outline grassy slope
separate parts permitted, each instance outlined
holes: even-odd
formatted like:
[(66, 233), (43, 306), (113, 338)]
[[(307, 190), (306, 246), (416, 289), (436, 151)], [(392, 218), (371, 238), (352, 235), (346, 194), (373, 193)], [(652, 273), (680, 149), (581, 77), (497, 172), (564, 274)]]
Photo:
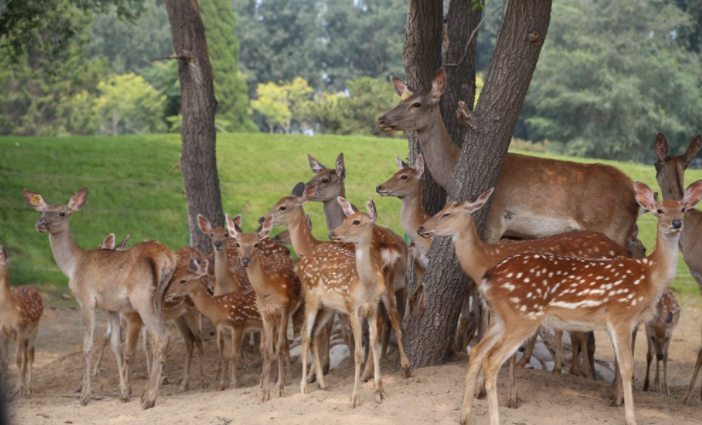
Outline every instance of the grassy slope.
[[(96, 247), (109, 232), (115, 232), (119, 239), (130, 233), (134, 242), (153, 237), (174, 248), (187, 244), (186, 210), (180, 173), (167, 171), (179, 160), (180, 140), (176, 134), (111, 138), (0, 138), (0, 178), (3, 183), (0, 192), (0, 243), (6, 246), (12, 259), (11, 278), (15, 283), (49, 283), (63, 285), (68, 281), (56, 268), (46, 236), (35, 231), (32, 225), (39, 215), (25, 206), (20, 192), (25, 187), (41, 193), (48, 202), (65, 203), (73, 192), (86, 185), (90, 188), (88, 205), (71, 219), (72, 231), (81, 247)], [(311, 176), (306, 156), (309, 152), (323, 163), (331, 167), (339, 152), (344, 152), (347, 165), (347, 197), (359, 205), (372, 196), (378, 205), (381, 223), (401, 233), (399, 200), (392, 198), (380, 198), (374, 191), (375, 186), (388, 178), (395, 170), (394, 155), (406, 156), (406, 142), (402, 139), (380, 139), (368, 137), (322, 136), (311, 137), (257, 134), (218, 135), (219, 169), (225, 212), (244, 214), (244, 229), (253, 230), (257, 218), (282, 196), (289, 193), (294, 184)], [(655, 185), (655, 174), (652, 166), (607, 162), (623, 171), (633, 179)], [(650, 251), (655, 243), (655, 226), (653, 217), (645, 216), (640, 219), (641, 238)], [(675, 287), (684, 292), (697, 292), (682, 259)], [(320, 204), (309, 207), (317, 237), (323, 238), (327, 233)], [(702, 171), (688, 171), (687, 182), (702, 178)]]

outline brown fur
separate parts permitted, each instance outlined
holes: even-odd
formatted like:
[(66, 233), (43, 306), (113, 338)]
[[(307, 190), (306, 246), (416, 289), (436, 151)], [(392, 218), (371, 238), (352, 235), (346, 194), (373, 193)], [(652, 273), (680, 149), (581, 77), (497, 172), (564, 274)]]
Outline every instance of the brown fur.
[[(656, 358), (655, 379), (653, 385), (653, 391), (662, 391), (665, 395), (670, 395), (667, 379), (667, 375), (668, 351), (673, 334), (677, 326), (681, 312), (680, 307), (672, 291), (666, 290), (661, 298), (655, 306), (654, 318), (645, 324), (648, 349), (647, 356), (647, 367), (643, 390), (648, 392), (649, 388), (649, 373), (650, 367), (654, 354)], [(661, 361), (663, 361), (663, 385), (661, 386), (659, 380), (659, 370)]]

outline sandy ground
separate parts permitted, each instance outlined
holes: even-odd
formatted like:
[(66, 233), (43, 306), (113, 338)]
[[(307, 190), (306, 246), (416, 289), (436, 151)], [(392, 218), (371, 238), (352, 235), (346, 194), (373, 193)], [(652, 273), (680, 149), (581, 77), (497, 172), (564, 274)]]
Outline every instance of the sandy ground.
[[(361, 391), (362, 405), (353, 410), (347, 407), (353, 384), (353, 363), (346, 357), (329, 375), (327, 381), (329, 388), (323, 391), (311, 383), (309, 395), (299, 394), (300, 365), (297, 361), (293, 369), (291, 384), (286, 387), (286, 396), (262, 404), (259, 399), (260, 360), (251, 348), (247, 353), (248, 367), (239, 369), (240, 388), (217, 392), (212, 381), (216, 356), (214, 338), (208, 335), (205, 344), (206, 389), (200, 389), (196, 363), (192, 371), (190, 391), (179, 393), (177, 383), (181, 375), (183, 343), (173, 331), (165, 373), (167, 381), (161, 388), (156, 407), (145, 411), (140, 408), (139, 396), (146, 380), (144, 354), (139, 350), (135, 372), (135, 395), (129, 403), (121, 403), (115, 398), (117, 383), (115, 359), (108, 347), (100, 377), (93, 381), (95, 399), (86, 407), (79, 407), (76, 391), (80, 386), (82, 373), (81, 339), (82, 328), (79, 310), (50, 307), (46, 309), (38, 344), (33, 397), (28, 400), (13, 400), (10, 405), (11, 424), (249, 424), (421, 424), (425, 423), (456, 424), (463, 393), (467, 356), (460, 355), (447, 365), (416, 370), (408, 380), (395, 367), (398, 355), (392, 354), (382, 364), (384, 384), (388, 399), (379, 405), (373, 402), (373, 383), (364, 383)], [(595, 382), (568, 375), (558, 376), (543, 370), (519, 370), (517, 386), (521, 406), (516, 410), (500, 407), (502, 424), (624, 424), (623, 408), (609, 407), (609, 385), (602, 380)], [(702, 424), (702, 403), (697, 389), (690, 406), (683, 406), (681, 400), (689, 381), (701, 343), (702, 299), (692, 296), (682, 302), (683, 313), (670, 350), (669, 382), (672, 395), (668, 397), (658, 393), (643, 393), (642, 388), (645, 371), (645, 332), (638, 332), (634, 393), (638, 424)], [(612, 349), (605, 334), (598, 334), (597, 359), (612, 361)], [(486, 402), (479, 399), (476, 403), (476, 424), (487, 424)], [(504, 367), (499, 380), (500, 404), (505, 402), (504, 382), (506, 375)], [(13, 366), (10, 383), (14, 384), (16, 370)], [(96, 335), (102, 336), (104, 327), (99, 327)]]

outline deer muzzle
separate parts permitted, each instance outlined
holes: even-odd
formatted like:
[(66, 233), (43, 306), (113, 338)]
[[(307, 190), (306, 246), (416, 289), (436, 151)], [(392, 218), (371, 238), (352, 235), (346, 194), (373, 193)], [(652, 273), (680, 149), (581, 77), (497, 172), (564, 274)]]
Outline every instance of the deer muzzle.
[(44, 233), (49, 231), (49, 224), (46, 220), (42, 218), (35, 223), (35, 227), (37, 231)]

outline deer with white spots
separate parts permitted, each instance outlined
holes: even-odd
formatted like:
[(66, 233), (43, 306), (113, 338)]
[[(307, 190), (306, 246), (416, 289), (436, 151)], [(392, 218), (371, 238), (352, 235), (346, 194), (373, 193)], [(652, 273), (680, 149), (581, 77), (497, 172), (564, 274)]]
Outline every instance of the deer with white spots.
[[(404, 239), (387, 228), (375, 225), (373, 233), (373, 238), (379, 245), (385, 276), (387, 295), (383, 297), (383, 303), (388, 313), (388, 318), (396, 335), (399, 351), (404, 352), (401, 326), (405, 312), (407, 295), (407, 268), (408, 250)], [(334, 169), (330, 169), (326, 167), (310, 155), (308, 155), (309, 166), (316, 175), (305, 184), (306, 188), (315, 185), (316, 189), (310, 200), (322, 202), (328, 229), (332, 231), (342, 223), (346, 217), (336, 199), (340, 196), (345, 197), (345, 186), (346, 170), (343, 152), (337, 158)], [(385, 325), (382, 340), (382, 356), (386, 357), (389, 335), (389, 328)], [(363, 376), (364, 381), (370, 378), (372, 371), (372, 363), (368, 361)], [(403, 358), (401, 362), (407, 376), (409, 376), (409, 363)], [(356, 207), (352, 205), (353, 209), (357, 211)]]
[(702, 179), (688, 186), (682, 200), (657, 202), (649, 187), (639, 182), (634, 183), (635, 198), (642, 208), (652, 212), (658, 219), (656, 248), (648, 257), (640, 260), (622, 257), (604, 260), (591, 260), (541, 252), (529, 252), (509, 257), (486, 272), (478, 287), (484, 299), (492, 308), (494, 319), (487, 335), (471, 352), (461, 419), (462, 424), (469, 424), (478, 375), (482, 365), (488, 399), (490, 424), (499, 425), (496, 379), (501, 364), (530, 336), (543, 324), (563, 329), (588, 330), (606, 330), (610, 335), (620, 367), (623, 384), (626, 424), (636, 424), (633, 401), (632, 384), (633, 373), (632, 332), (637, 324), (651, 319), (658, 301), (674, 278), (678, 263), (677, 247), (685, 217), (685, 211), (695, 206), (702, 196)]
[[(416, 233), (427, 240), (439, 236), (452, 236), (457, 258), (464, 271), (477, 283), (481, 280), (486, 271), (509, 256), (529, 251), (552, 253), (576, 257), (596, 259), (612, 258), (629, 255), (627, 250), (601, 233), (585, 231), (572, 232), (540, 239), (519, 241), (506, 241), (495, 244), (484, 243), (480, 238), (472, 214), (481, 209), (495, 190), (489, 189), (473, 201), (460, 202), (449, 202), (443, 209), (417, 229)], [(510, 357), (510, 376), (508, 390), (508, 406), (517, 408), (517, 396), (514, 390), (514, 365), (515, 357)], [(561, 338), (562, 333), (557, 328), (556, 333), (557, 341), (554, 373), (560, 373), (563, 361)], [(580, 341), (583, 347), (583, 353), (587, 353), (587, 338), (584, 332), (572, 332), (571, 337)], [(586, 377), (592, 378), (594, 371), (585, 355), (583, 365)], [(529, 297), (542, 295), (543, 289), (537, 288), (533, 293), (527, 293)], [(574, 351), (573, 363), (578, 362), (577, 351)], [(527, 278), (525, 283), (529, 284), (531, 278)], [(540, 272), (535, 278), (541, 278)], [(525, 353), (525, 358), (530, 354)]]
[(292, 263), (281, 257), (273, 260), (263, 243), (268, 237), (272, 229), (272, 216), (264, 222), (260, 231), (256, 233), (243, 233), (231, 217), (226, 215), (227, 228), (231, 236), (235, 241), (239, 256), (254, 290), (257, 296), (256, 305), (263, 321), (264, 354), (262, 401), (270, 400), (270, 373), (274, 344), (278, 367), (278, 380), (277, 385), (279, 397), (285, 397), (285, 380), (283, 362), (288, 345), (287, 336), (288, 323), (292, 314), (299, 307), (301, 285), (293, 270)]
[(249, 330), (262, 328), (262, 321), (256, 305), (256, 294), (253, 290), (242, 294), (234, 292), (218, 296), (213, 295), (209, 292), (207, 272), (208, 262), (202, 254), (198, 253), (190, 258), (188, 265), (190, 271), (201, 276), (199, 279), (174, 282), (169, 288), (168, 299), (186, 297), (192, 301), (201, 314), (208, 318), (219, 331), (224, 341), (223, 354), (224, 359), (218, 387), (220, 391), (226, 389), (228, 385), (227, 379), (233, 387), (237, 386), (236, 368), (241, 345), (245, 332)]
[(87, 405), (91, 396), (91, 370), (90, 366), (95, 322), (95, 309), (101, 308), (107, 311), (112, 329), (112, 350), (116, 357), (120, 382), (120, 399), (125, 402), (129, 399), (120, 340), (120, 313), (137, 312), (155, 341), (157, 356), (152, 367), (148, 383), (142, 397), (142, 407), (146, 409), (155, 405), (163, 365), (165, 361), (168, 338), (161, 314), (163, 310), (164, 296), (176, 265), (176, 254), (160, 243), (153, 241), (141, 242), (126, 250), (118, 251), (101, 249), (85, 250), (76, 243), (69, 229), (69, 218), (83, 207), (87, 201), (88, 189), (83, 188), (72, 196), (67, 205), (49, 204), (38, 194), (27, 190), (23, 192), (26, 203), (42, 215), (35, 225), (37, 231), (48, 234), (53, 254), (59, 268), (69, 279), (69, 286), (81, 306), (84, 325), (83, 352), (84, 360), (84, 373), (80, 404)]
[[(644, 392), (649, 390), (649, 376), (650, 366), (654, 356), (656, 357), (655, 376), (653, 387), (653, 391), (662, 391), (665, 395), (670, 395), (667, 379), (667, 374), (668, 352), (672, 336), (677, 326), (681, 312), (680, 307), (672, 291), (666, 290), (661, 298), (655, 307), (655, 314), (653, 319), (646, 323), (645, 327), (648, 347), (646, 374), (643, 388)], [(659, 377), (660, 362), (663, 361), (663, 383), (661, 387)]]
[(41, 297), (34, 287), (28, 286), (10, 287), (8, 264), (8, 257), (6, 251), (0, 245), (0, 359), (1, 367), (0, 386), (6, 388), (4, 382), (7, 378), (9, 358), (9, 343), (12, 338), (16, 343), (16, 362), (19, 374), (19, 397), (29, 397), (32, 393), (32, 371), (35, 355), (35, 343), (38, 332), (39, 324), (43, 310), (43, 303)]

